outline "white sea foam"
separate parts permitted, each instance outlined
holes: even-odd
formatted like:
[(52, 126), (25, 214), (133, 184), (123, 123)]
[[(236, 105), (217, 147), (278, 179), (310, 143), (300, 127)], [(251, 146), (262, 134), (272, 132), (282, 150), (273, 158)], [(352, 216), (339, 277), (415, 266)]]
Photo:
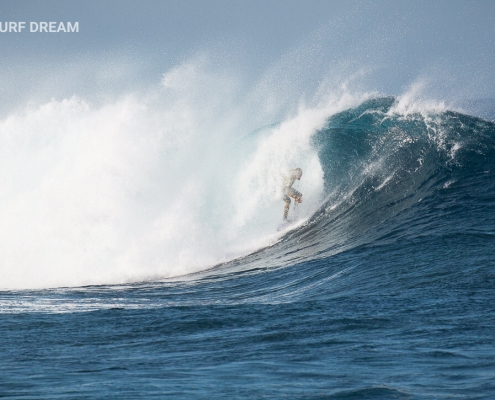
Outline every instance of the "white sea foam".
[(76, 96), (43, 104), (12, 113), (0, 121), (0, 199), (0, 288), (39, 288), (128, 282), (181, 275), (200, 270), (265, 246), (277, 239), (276, 228), (282, 216), (283, 206), (280, 197), (280, 176), (290, 168), (298, 166), (305, 171), (298, 188), (305, 196), (299, 211), (302, 219), (307, 218), (316, 210), (322, 197), (323, 175), (315, 148), (311, 147), (311, 137), (332, 113), (359, 104), (367, 95), (357, 96), (341, 90), (318, 102), (318, 106), (286, 107), (284, 113), (263, 102), (263, 90), (270, 90), (270, 103), (277, 94), (272, 87), (257, 87), (251, 91), (242, 87), (242, 80), (227, 71), (214, 71), (202, 57), (175, 67), (164, 74), (160, 87), (144, 95), (127, 95), (98, 107)]

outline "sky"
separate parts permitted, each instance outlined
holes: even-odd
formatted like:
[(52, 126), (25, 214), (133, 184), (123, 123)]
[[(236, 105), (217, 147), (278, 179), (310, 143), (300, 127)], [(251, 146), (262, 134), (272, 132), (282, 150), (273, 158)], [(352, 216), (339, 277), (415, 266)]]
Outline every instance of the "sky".
[(0, 21), (34, 21), (79, 22), (79, 33), (30, 33), (27, 29), (21, 33), (0, 33), (0, 77), (2, 82), (0, 106), (5, 110), (32, 102), (40, 102), (78, 95), (95, 101), (127, 92), (143, 90), (160, 82), (161, 76), (175, 66), (199, 55), (206, 55), (212, 68), (241, 74), (247, 87), (255, 85), (268, 76), (289, 86), (288, 93), (297, 97), (311, 95), (325, 79), (343, 80), (359, 74), (363, 90), (376, 91), (385, 95), (398, 95), (419, 80), (427, 83), (430, 96), (451, 99), (495, 98), (495, 83), (493, 71), (495, 60), (495, 2), (491, 0), (457, 1), (352, 1), (346, 2), (326, 0), (294, 1), (229, 0), (148, 1), (114, 0), (95, 1), (49, 0), (3, 0), (0, 5)]

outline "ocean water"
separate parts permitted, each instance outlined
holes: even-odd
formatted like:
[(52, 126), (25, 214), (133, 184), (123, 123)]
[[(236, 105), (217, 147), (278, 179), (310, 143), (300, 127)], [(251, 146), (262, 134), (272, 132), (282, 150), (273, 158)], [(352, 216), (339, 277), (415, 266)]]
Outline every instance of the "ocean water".
[[(149, 117), (149, 107), (138, 109), (114, 130), (107, 128), (98, 140), (121, 145), (98, 155), (91, 135), (79, 140), (80, 133), (106, 124), (108, 112), (121, 116), (120, 109), (136, 110), (133, 99), (106, 109), (90, 110), (77, 99), (48, 105), (2, 122), (3, 146), (26, 162), (34, 156), (41, 167), (23, 187), (5, 178), (3, 215), (11, 224), (2, 230), (2, 277), (0, 299), (0, 397), (23, 399), (145, 398), (436, 399), (495, 399), (495, 123), (446, 106), (409, 102), (406, 97), (365, 96), (309, 109), (272, 125), (255, 126), (233, 142), (214, 124), (211, 151), (199, 137), (175, 139), (171, 148), (167, 131), (155, 136), (111, 136)], [(304, 195), (297, 224), (281, 232), (275, 231), (283, 212), (277, 172), (299, 165), (305, 171), (298, 188)], [(168, 181), (163, 187), (156, 184), (171, 174), (152, 175), (158, 166), (183, 174), (180, 182)], [(31, 125), (56, 127), (33, 138)], [(53, 184), (69, 187), (63, 195), (53, 195)], [(187, 168), (199, 155), (209, 163)], [(174, 124), (171, 129), (188, 133), (190, 127)], [(9, 132), (25, 132), (17, 142)], [(56, 135), (68, 127), (74, 136)], [(174, 182), (180, 190), (166, 194)], [(88, 154), (95, 169), (88, 171)], [(26, 224), (19, 233), (14, 224)]]

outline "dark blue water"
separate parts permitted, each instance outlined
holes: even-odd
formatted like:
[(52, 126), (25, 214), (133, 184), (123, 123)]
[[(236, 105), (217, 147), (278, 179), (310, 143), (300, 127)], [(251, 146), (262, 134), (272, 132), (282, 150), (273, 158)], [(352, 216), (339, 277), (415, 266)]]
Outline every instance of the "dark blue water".
[(495, 125), (489, 121), (453, 112), (396, 114), (394, 98), (381, 98), (329, 118), (327, 126), (313, 137), (325, 174), (327, 199), (321, 209), (303, 226), (291, 232), (274, 245), (243, 258), (175, 281), (149, 282), (126, 285), (28, 291), (4, 291), (0, 293), (0, 396), (23, 399), (56, 398), (278, 398), (393, 399), (495, 399)]

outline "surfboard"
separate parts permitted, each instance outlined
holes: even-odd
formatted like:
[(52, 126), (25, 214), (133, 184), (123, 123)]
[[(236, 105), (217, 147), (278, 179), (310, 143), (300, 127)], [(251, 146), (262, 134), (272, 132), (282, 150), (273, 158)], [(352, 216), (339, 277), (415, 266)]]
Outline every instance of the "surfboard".
[(285, 230), (298, 221), (298, 220), (297, 216), (296, 218), (289, 218), (283, 222), (277, 227), (277, 231)]

